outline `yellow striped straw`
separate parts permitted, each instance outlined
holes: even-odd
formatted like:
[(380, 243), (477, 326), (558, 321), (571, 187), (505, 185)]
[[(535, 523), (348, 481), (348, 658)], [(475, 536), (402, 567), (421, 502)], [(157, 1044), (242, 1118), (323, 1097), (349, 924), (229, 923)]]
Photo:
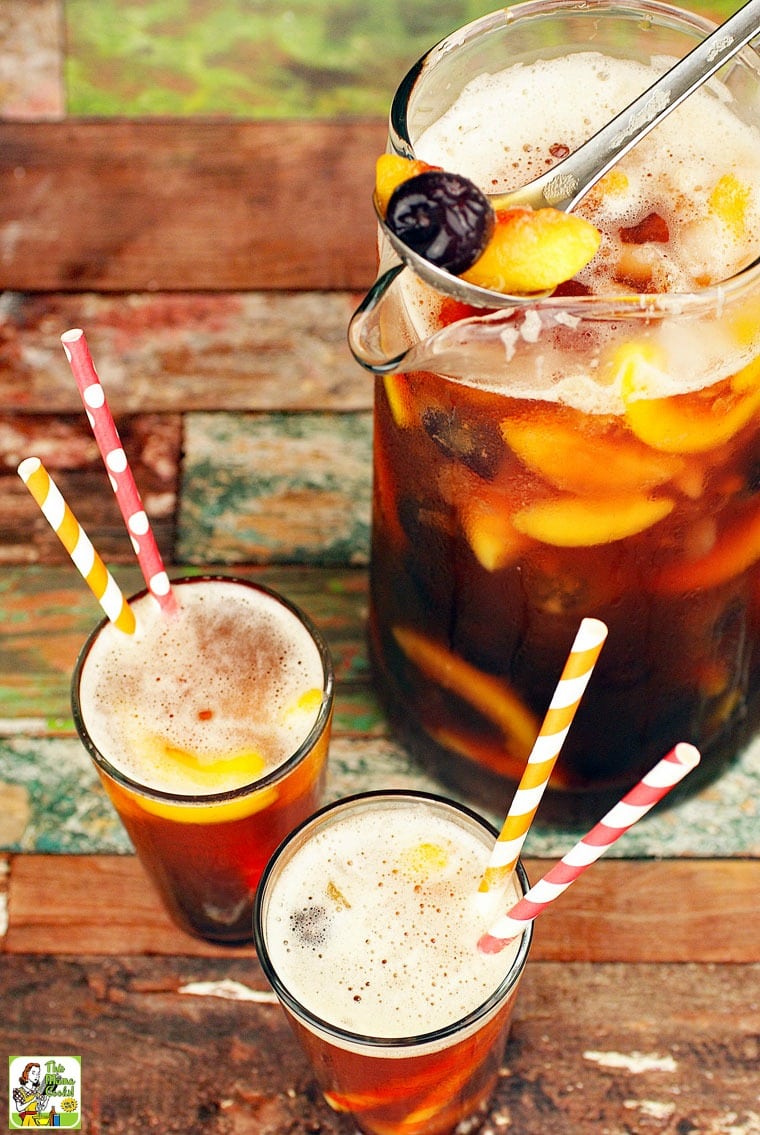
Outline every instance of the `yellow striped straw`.
[(598, 619), (586, 618), (581, 623), (549, 707), (538, 734), (506, 818), (479, 886), (479, 892), (490, 892), (497, 888), (509, 877), (517, 862), (524, 842), (575, 714), (607, 635), (607, 626)]
[(107, 616), (118, 629), (128, 634), (134, 633), (136, 624), (134, 614), (116, 583), (47, 471), (38, 458), (32, 456), (22, 461), (18, 467), (18, 473), (49, 523), (70, 555), (73, 562), (100, 603)]

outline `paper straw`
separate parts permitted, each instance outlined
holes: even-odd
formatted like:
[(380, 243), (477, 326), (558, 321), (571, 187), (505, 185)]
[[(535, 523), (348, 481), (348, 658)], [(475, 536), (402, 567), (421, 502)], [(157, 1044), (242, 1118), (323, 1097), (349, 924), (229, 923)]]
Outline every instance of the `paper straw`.
[(148, 588), (165, 612), (176, 610), (176, 601), (136, 485), (90, 354), (84, 333), (81, 329), (72, 329), (62, 335), (61, 340), (84, 404), (95, 437)]
[(18, 467), (18, 473), (68, 553), (110, 620), (122, 631), (128, 634), (135, 633), (135, 617), (118, 586), (46, 470), (38, 458), (31, 457), (22, 461)]
[(608, 633), (606, 625), (598, 619), (585, 618), (581, 623), (567, 660), (500, 833), (494, 847), (490, 861), (480, 882), (479, 893), (489, 892), (500, 886), (511, 874), (519, 858), (522, 847), (581, 699)]
[(700, 755), (694, 745), (679, 743), (614, 806), (598, 824), (585, 836), (495, 924), (489, 932), (480, 938), (477, 948), (484, 953), (497, 953), (516, 937), (620, 837), (658, 802), (700, 762)]

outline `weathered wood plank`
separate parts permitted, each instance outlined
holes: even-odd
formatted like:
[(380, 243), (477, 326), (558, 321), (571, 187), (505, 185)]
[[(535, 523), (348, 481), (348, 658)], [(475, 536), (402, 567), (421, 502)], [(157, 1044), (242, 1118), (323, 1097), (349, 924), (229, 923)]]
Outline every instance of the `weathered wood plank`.
[[(532, 955), (536, 961), (657, 963), (760, 963), (760, 937), (757, 932), (757, 896), (760, 885), (760, 862), (736, 860), (680, 860), (647, 862), (608, 860), (598, 863), (537, 920)], [(4, 944), (7, 954), (98, 955), (185, 954), (217, 956), (228, 950), (190, 938), (172, 926), (133, 856), (23, 856), (12, 857), (9, 887), (9, 925)], [(527, 859), (528, 876), (537, 879), (548, 867), (546, 860)]]
[(363, 289), (372, 281), (375, 264), (375, 229), (371, 201), (375, 157), (385, 148), (385, 121), (329, 121), (119, 120), (68, 120), (62, 123), (0, 123), (0, 192), (5, 220), (1, 227), (0, 287), (20, 291), (144, 290)]
[(253, 563), (366, 564), (369, 557), (370, 509), (372, 457), (372, 418), (369, 412), (335, 414), (307, 413), (245, 414), (186, 414), (182, 492), (177, 522), (176, 560), (192, 563)]
[[(83, 956), (83, 939), (73, 959), (4, 957), (0, 973), (0, 995), (5, 1006), (0, 1033), (5, 1050), (18, 1053), (66, 1052), (82, 1056), (82, 1115), (90, 1135), (133, 1135), (134, 1131), (203, 1132), (209, 1135), (288, 1135), (295, 1131), (338, 1135), (350, 1128), (326, 1106), (279, 1007), (273, 1002), (255, 958), (228, 955), (223, 958), (168, 957), (101, 959)], [(594, 1135), (603, 1131), (683, 1135), (688, 1131), (711, 1135), (753, 1135), (757, 1130), (757, 1037), (760, 1026), (759, 1005), (746, 994), (760, 979), (758, 966), (656, 965), (634, 966), (532, 962), (527, 969), (517, 1001), (511, 1037), (485, 1130)]]
[[(351, 357), (346, 340), (347, 324), (360, 296), (352, 292), (270, 292), (138, 293), (113, 295), (52, 293), (6, 293), (0, 300), (0, 404), (4, 412), (82, 414), (81, 401), (61, 346), (60, 335), (71, 327), (83, 327), (114, 414), (180, 413), (185, 411), (366, 410), (372, 406), (372, 380)], [(13, 428), (12, 416), (0, 435)]]
[[(0, 563), (70, 563), (69, 556), (16, 473), (17, 464), (25, 457), (36, 456), (42, 460), (102, 557), (109, 562), (134, 563), (134, 552), (84, 411), (79, 415), (22, 414), (0, 415), (0, 459), (5, 471), (0, 473)], [(116, 423), (162, 556), (169, 560), (173, 557), (180, 471), (183, 423), (180, 414), (140, 414), (128, 417), (117, 416)]]
[[(369, 552), (372, 445), (371, 413), (304, 413), (147, 415), (117, 419), (118, 428), (161, 551), (167, 563), (234, 564), (302, 563), (344, 565), (367, 563)], [(0, 480), (0, 563), (65, 563), (68, 556), (14, 471), (21, 457), (40, 456), (101, 555), (114, 563), (132, 563), (135, 555), (84, 414), (79, 417), (16, 416), (2, 441), (9, 470)]]
[(63, 117), (64, 111), (63, 62), (64, 50), (61, 12), (63, 0), (5, 0), (0, 6), (0, 42), (2, 46), (2, 57), (0, 61), (0, 115), (4, 118), (20, 120)]

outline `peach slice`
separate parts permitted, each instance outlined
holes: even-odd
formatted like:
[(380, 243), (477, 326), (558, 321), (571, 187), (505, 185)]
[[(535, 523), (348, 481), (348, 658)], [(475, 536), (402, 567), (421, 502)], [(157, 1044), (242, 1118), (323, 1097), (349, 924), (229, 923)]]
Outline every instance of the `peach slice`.
[(439, 845), (428, 842), (423, 842), (405, 850), (400, 857), (400, 862), (403, 869), (419, 882), (425, 882), (432, 876), (444, 870), (448, 864), (449, 858), (447, 850)]
[[(429, 731), (434, 740), (443, 747), (453, 751), (476, 764), (492, 770), (499, 775), (509, 777), (516, 782), (520, 781), (526, 767), (527, 752), (522, 752), (519, 747), (513, 747), (509, 740), (505, 743), (500, 743), (473, 738), (471, 734), (454, 727), (441, 727)], [(560, 785), (565, 782), (562, 771), (555, 769), (553, 776), (553, 784)]]
[(383, 383), (388, 404), (395, 425), (402, 429), (411, 427), (418, 423), (419, 418), (410, 386), (409, 379), (404, 375), (396, 373), (390, 373), (383, 376)]
[(672, 511), (675, 502), (668, 498), (649, 498), (644, 496), (593, 498), (566, 497), (537, 501), (518, 511), (513, 517), (514, 528), (540, 542), (560, 547), (587, 547), (610, 543), (639, 533), (654, 525)]
[(715, 545), (703, 556), (691, 561), (674, 563), (663, 568), (656, 576), (651, 589), (662, 593), (681, 593), (694, 590), (704, 590), (716, 587), (734, 578), (760, 561), (760, 507), (735, 521), (719, 538)]
[(750, 187), (740, 181), (734, 173), (730, 172), (723, 175), (717, 182), (708, 199), (708, 207), (711, 212), (722, 220), (732, 234), (737, 240), (742, 238), (746, 232), (746, 217), (751, 195)]
[(755, 385), (755, 363), (739, 372), (733, 378), (707, 390), (664, 397), (656, 395), (660, 385), (658, 379), (665, 367), (664, 352), (652, 343), (642, 341), (625, 344), (614, 352), (608, 364), (613, 372), (613, 380), (619, 382), (628, 425), (636, 436), (654, 449), (670, 454), (688, 454), (708, 452), (729, 440), (752, 419), (760, 406), (760, 386)]
[(380, 211), (384, 216), (391, 197), (396, 188), (404, 181), (426, 171), (439, 168), (419, 160), (410, 159), (394, 154), (384, 154), (377, 158), (375, 180), (375, 197)]
[(464, 499), (460, 506), (462, 526), (473, 553), (481, 565), (489, 572), (501, 570), (516, 559), (525, 541), (512, 524), (507, 501), (503, 494), (482, 492)]
[(685, 463), (681, 457), (657, 452), (632, 437), (623, 437), (609, 429), (609, 419), (587, 420), (547, 405), (534, 408), (530, 417), (511, 417), (501, 421), (501, 433), (508, 445), (524, 465), (555, 487), (581, 496), (608, 497), (611, 487), (622, 495), (645, 491), (663, 484), (682, 473)]
[(397, 626), (393, 628), (394, 637), (409, 660), (430, 679), (466, 701), (500, 728), (515, 755), (527, 759), (539, 730), (539, 723), (535, 716), (506, 682), (475, 667), (437, 641), (409, 628)]
[(528, 294), (554, 288), (576, 275), (596, 255), (601, 239), (599, 231), (584, 218), (549, 208), (534, 210), (522, 206), (498, 212), (492, 237), (484, 251), (471, 267), (461, 275), (463, 279), (479, 286), (505, 293)]
[(242, 750), (232, 753), (210, 753), (201, 755), (179, 747), (160, 735), (149, 735), (143, 740), (146, 752), (168, 767), (172, 765), (182, 768), (182, 775), (207, 791), (225, 791), (232, 782), (249, 783), (263, 772), (266, 762), (260, 753), (254, 750)]
[[(190, 784), (196, 784), (199, 793), (225, 791), (235, 783), (242, 784), (249, 783), (262, 773), (265, 767), (264, 757), (252, 750), (228, 754), (212, 754), (202, 757), (178, 747), (159, 735), (151, 735), (144, 738), (142, 744), (148, 758), (179, 764)], [(278, 800), (279, 790), (274, 786), (269, 786), (231, 800), (197, 805), (187, 805), (161, 801), (145, 795), (139, 797), (139, 809), (179, 823), (217, 823), (234, 821), (262, 810)]]

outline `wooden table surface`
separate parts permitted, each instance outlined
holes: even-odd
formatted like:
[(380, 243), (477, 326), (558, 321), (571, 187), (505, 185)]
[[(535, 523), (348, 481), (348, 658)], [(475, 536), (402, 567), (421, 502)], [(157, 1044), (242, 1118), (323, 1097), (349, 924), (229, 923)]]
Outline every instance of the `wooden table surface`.
[[(374, 696), (365, 646), (371, 447), (371, 382), (349, 357), (344, 335), (349, 315), (374, 273), (374, 237), (369, 205), (373, 162), (386, 134), (383, 121), (279, 123), (215, 119), (99, 120), (22, 113), (6, 94), (0, 137), (0, 1048), (12, 1053), (81, 1054), (83, 1129), (94, 1135), (152, 1131), (241, 1135), (348, 1132), (349, 1126), (323, 1103), (250, 948), (216, 948), (174, 930), (148, 887), (73, 731), (68, 700), (70, 668), (98, 609), (16, 475), (17, 462), (29, 454), (42, 457), (125, 591), (142, 582), (59, 342), (63, 330), (83, 326), (171, 574), (208, 567), (253, 576), (283, 590), (308, 610), (327, 636), (337, 666), (337, 701), (328, 795), (387, 785), (436, 788), (391, 736)], [(760, 1132), (760, 824), (760, 746), (755, 745), (709, 790), (640, 824), (540, 919), (486, 1133), (749, 1135)], [(581, 834), (536, 825), (527, 842), (528, 870), (534, 879)], [(18, 32), (29, 9), (55, 14), (55, 0), (4, 0), (5, 35)]]

